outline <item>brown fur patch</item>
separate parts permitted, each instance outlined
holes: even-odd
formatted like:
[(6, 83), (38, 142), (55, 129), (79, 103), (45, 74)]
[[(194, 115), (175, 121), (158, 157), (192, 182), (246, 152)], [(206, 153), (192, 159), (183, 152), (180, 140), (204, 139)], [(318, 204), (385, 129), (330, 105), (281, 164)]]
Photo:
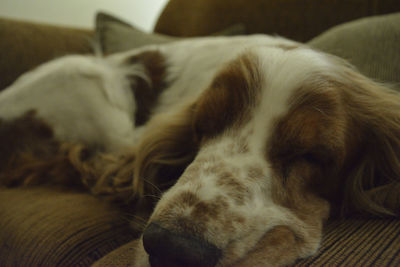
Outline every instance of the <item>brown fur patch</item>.
[(217, 220), (219, 215), (221, 212), (221, 207), (222, 207), (219, 203), (213, 202), (202, 202), (204, 201), (200, 202), (195, 205), (191, 215), (196, 221), (198, 220), (206, 222), (210, 220)]
[(0, 120), (0, 184), (8, 186), (29, 185), (34, 185), (42, 183), (82, 186), (79, 176), (69, 160), (68, 156), (70, 149), (75, 150), (71, 146), (60, 143), (54, 139), (51, 127), (41, 120), (35, 117), (35, 111), (30, 111), (20, 117), (10, 121), (6, 121)]
[(256, 180), (262, 178), (264, 175), (263, 171), (260, 167), (254, 166), (251, 166), (247, 167), (247, 177), (251, 180)]
[(197, 140), (195, 139), (192, 125), (193, 111), (192, 104), (175, 114), (163, 114), (156, 117), (147, 127), (147, 131), (138, 147), (134, 165), (134, 177), (133, 186), (135, 194), (139, 196), (146, 194), (153, 194), (157, 193), (150, 184), (160, 185), (160, 189), (164, 190), (173, 185), (196, 155), (198, 148)]
[(343, 159), (344, 155), (345, 139), (347, 123), (341, 107), (339, 96), (334, 90), (326, 91), (318, 91), (312, 87), (308, 88), (301, 88), (293, 97), (290, 104), (290, 109), (287, 114), (277, 120), (273, 134), (267, 144), (267, 158), (271, 161), (279, 165), (283, 174), (289, 170), (291, 163), (300, 161), (301, 162), (305, 161), (316, 167), (328, 167), (333, 170)]
[(220, 72), (215, 78), (210, 88), (205, 91), (196, 104), (194, 121), (194, 125), (196, 132), (200, 138), (210, 138), (217, 135), (231, 127), (238, 126), (246, 122), (252, 108), (256, 105), (260, 92), (261, 80), (261, 76), (258, 71), (257, 62), (257, 58), (248, 53), (240, 57), (231, 63)]
[(383, 216), (400, 216), (400, 200), (399, 193), (396, 189), (400, 188), (400, 103), (400, 96), (397, 92), (374, 82), (350, 69), (346, 69), (344, 75), (345, 81), (334, 81), (335, 85), (341, 93), (344, 105), (348, 114), (350, 125), (347, 137), (348, 141), (348, 155), (341, 174), (344, 181), (342, 192), (343, 196), (340, 203), (341, 215), (360, 213), (364, 215)]
[(144, 66), (146, 73), (151, 80), (151, 84), (142, 78), (137, 76), (132, 76), (132, 89), (134, 93), (136, 101), (137, 109), (135, 116), (135, 121), (137, 126), (143, 125), (149, 119), (152, 110), (156, 104), (159, 96), (166, 87), (165, 80), (166, 65), (164, 56), (158, 51), (147, 51), (133, 56), (128, 59), (126, 64), (131, 65), (140, 63)]
[(272, 164), (276, 179), (272, 183), (273, 187), (272, 191), (274, 201), (294, 211), (297, 215), (305, 220), (309, 218), (326, 218), (328, 209), (325, 202), (317, 197), (321, 196), (328, 198), (332, 198), (333, 189), (338, 186), (336, 177), (345, 155), (345, 145), (346, 121), (342, 112), (339, 95), (334, 90), (319, 90), (313, 87), (306, 87), (298, 90), (291, 100), (289, 112), (277, 121), (275, 129), (272, 136), (268, 142), (267, 157)]
[(220, 229), (220, 231), (226, 234), (230, 233), (241, 232), (245, 225), (246, 227), (247, 218), (243, 215), (239, 213), (233, 211), (229, 211), (225, 210), (223, 215), (224, 215), (222, 219), (218, 219), (220, 220), (214, 222), (214, 226), (210, 227), (215, 227), (215, 229)]
[(400, 175), (399, 160), (400, 136), (399, 95), (377, 85), (363, 76), (348, 70), (341, 81), (321, 78), (322, 82), (310, 87), (301, 88), (291, 100), (289, 113), (277, 121), (274, 133), (268, 143), (267, 157), (272, 163), (276, 175), (280, 178), (275, 181), (279, 186), (273, 190), (275, 201), (294, 210), (303, 210), (302, 214), (306, 215), (308, 211), (317, 210), (313, 205), (323, 206), (318, 196), (328, 200), (335, 207), (333, 215), (368, 214), (383, 216), (395, 216), (400, 214), (400, 199), (393, 188), (398, 188)]
[(132, 151), (124, 151), (121, 155), (103, 154), (79, 144), (61, 142), (55, 139), (51, 127), (44, 121), (36, 117), (33, 110), (15, 119), (7, 121), (0, 120), (0, 185), (11, 186), (17, 186), (52, 185), (73, 187), (77, 189), (89, 190), (94, 194), (102, 197), (109, 201), (123, 204), (133, 202), (132, 174)]
[(178, 195), (180, 196), (174, 200), (181, 205), (183, 205), (191, 207), (197, 204), (200, 200), (194, 193), (188, 192), (184, 192)]
[(234, 176), (231, 172), (224, 171), (222, 172), (217, 173), (218, 175), (217, 185), (222, 187), (223, 189), (221, 190), (225, 191), (227, 190), (228, 195), (234, 200), (237, 205), (243, 205), (248, 198), (249, 197), (249, 193), (247, 187), (243, 184), (236, 180)]

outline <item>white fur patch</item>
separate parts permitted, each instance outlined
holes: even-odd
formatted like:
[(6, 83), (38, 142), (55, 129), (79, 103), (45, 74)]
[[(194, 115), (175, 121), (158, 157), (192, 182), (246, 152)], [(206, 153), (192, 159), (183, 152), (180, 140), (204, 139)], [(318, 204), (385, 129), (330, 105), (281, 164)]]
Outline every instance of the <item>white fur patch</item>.
[(32, 109), (36, 111), (39, 118), (43, 119), (52, 126), (57, 138), (68, 141), (85, 143), (94, 146), (103, 147), (108, 150), (114, 150), (133, 144), (134, 134), (134, 124), (133, 117), (135, 109), (134, 98), (124, 74), (115, 66), (110, 65), (100, 58), (85, 56), (67, 56), (45, 64), (24, 75), (0, 94), (0, 116), (5, 119), (12, 119)]

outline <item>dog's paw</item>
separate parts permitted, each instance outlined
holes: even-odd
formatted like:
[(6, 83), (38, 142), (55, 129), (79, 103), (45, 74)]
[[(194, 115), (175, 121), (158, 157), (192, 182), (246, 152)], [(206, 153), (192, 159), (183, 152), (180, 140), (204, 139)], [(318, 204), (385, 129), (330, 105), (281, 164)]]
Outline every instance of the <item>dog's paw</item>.
[(122, 202), (126, 203), (131, 202), (135, 195), (135, 191), (133, 186), (134, 168), (135, 155), (134, 151), (130, 150), (119, 154), (100, 154), (93, 157), (90, 161), (88, 170), (82, 170), (82, 182), (88, 187), (92, 194), (113, 202)]

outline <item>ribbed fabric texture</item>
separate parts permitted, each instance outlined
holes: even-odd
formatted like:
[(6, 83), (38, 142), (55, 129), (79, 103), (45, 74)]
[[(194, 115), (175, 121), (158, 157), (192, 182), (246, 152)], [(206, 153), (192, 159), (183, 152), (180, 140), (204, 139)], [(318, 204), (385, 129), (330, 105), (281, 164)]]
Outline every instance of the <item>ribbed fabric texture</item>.
[(88, 266), (109, 252), (136, 237), (129, 227), (129, 220), (123, 217), (121, 213), (116, 209), (87, 194), (60, 191), (55, 189), (33, 188), (25, 189), (20, 188), (16, 189), (0, 189), (0, 267), (57, 266)]
[(94, 264), (92, 267), (108, 267), (113, 266), (117, 267), (121, 266), (128, 267), (133, 265), (134, 263), (135, 249), (137, 245), (137, 242), (141, 242), (139, 240), (135, 240), (128, 243), (108, 254)]
[(400, 266), (400, 220), (374, 219), (348, 219), (350, 220), (335, 221), (327, 225), (321, 248), (316, 256), (300, 261), (293, 266), (299, 267), (302, 266), (378, 266), (382, 267), (387, 266)]
[[(340, 221), (333, 221), (326, 226), (321, 247), (315, 256), (298, 261), (293, 267), (324, 266), (364, 266), (395, 267), (400, 266), (400, 220), (378, 219), (348, 219)], [(93, 267), (124, 266), (131, 266), (134, 260), (135, 241), (124, 245), (110, 253), (97, 262)]]

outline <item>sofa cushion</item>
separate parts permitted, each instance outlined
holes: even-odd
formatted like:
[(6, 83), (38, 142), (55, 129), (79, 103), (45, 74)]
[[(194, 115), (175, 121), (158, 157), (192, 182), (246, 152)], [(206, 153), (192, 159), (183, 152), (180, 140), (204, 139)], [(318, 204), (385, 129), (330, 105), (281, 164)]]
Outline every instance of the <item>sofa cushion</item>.
[(299, 261), (295, 266), (303, 267), (310, 266), (395, 266), (399, 266), (400, 262), (399, 252), (400, 248), (400, 220), (398, 219), (349, 219), (345, 220), (335, 221), (327, 224), (321, 247), (316, 255), (307, 259)]
[(87, 194), (52, 188), (38, 188), (22, 188), (10, 189), (0, 188), (0, 266), (16, 267), (21, 266), (89, 266), (104, 255), (125, 243), (138, 236), (130, 227), (128, 219), (123, 217), (123, 213), (114, 207), (110, 206)]
[[(180, 39), (180, 38), (154, 33), (147, 33), (142, 31), (130, 24), (111, 15), (101, 12), (99, 12), (96, 17), (96, 31), (97, 39), (100, 45), (101, 51), (106, 54), (125, 51), (146, 45), (153, 44), (160, 44)], [(231, 26), (220, 32), (215, 33), (212, 35), (235, 35), (244, 34), (245, 30), (243, 24), (237, 24), (232, 26)]]
[[(398, 255), (400, 247), (400, 220), (370, 219), (352, 219), (350, 220), (332, 221), (326, 226), (325, 233), (320, 250), (315, 256), (303, 260), (299, 260), (294, 266), (376, 266), (400, 266), (400, 258)], [(122, 246), (104, 257), (94, 264), (93, 267), (124, 266), (129, 266), (133, 261), (134, 250), (137, 241), (132, 241)]]
[(400, 12), (395, 14), (366, 18), (343, 24), (335, 27), (331, 29), (311, 40), (308, 44), (313, 47), (346, 59), (359, 69), (363, 74), (379, 81), (392, 83), (395, 88), (400, 88)]

